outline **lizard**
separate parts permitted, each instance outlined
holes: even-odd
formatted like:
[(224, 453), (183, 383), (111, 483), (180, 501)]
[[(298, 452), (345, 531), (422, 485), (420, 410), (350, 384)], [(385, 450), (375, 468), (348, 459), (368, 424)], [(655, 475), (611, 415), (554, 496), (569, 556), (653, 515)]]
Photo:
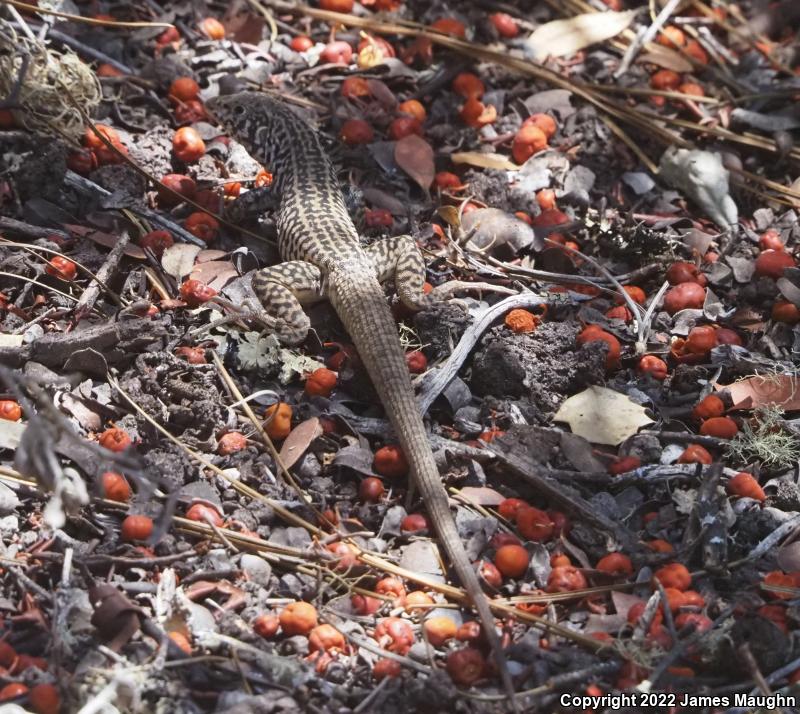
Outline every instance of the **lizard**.
[(212, 98), (206, 106), (224, 129), (274, 174), (270, 190), (277, 208), (278, 251), (285, 262), (259, 270), (252, 279), (253, 289), (265, 312), (274, 319), (279, 338), (286, 344), (298, 344), (305, 339), (311, 324), (302, 304), (325, 296), (331, 303), (350, 336), (378, 394), (402, 448), (433, 525), (479, 618), (513, 711), (518, 711), (514, 688), (486, 594), (461, 542), (418, 408), (401, 344), (381, 283), (393, 277), (400, 301), (416, 311), (431, 303), (424, 293), (425, 262), (411, 236), (390, 237), (362, 249), (356, 227), (348, 212), (332, 162), (323, 147), (316, 129), (283, 101), (259, 92), (246, 91)]

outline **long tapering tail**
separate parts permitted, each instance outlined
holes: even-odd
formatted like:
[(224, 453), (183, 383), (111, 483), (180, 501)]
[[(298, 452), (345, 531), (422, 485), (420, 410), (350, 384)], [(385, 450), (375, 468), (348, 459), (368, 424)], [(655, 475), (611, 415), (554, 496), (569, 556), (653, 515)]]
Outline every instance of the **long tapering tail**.
[(411, 471), (439, 538), (452, 562), (455, 571), (478, 613), (504, 686), (509, 695), (512, 709), (517, 712), (514, 690), (488, 601), (462, 543), (449, 507), (447, 494), (438, 472), (414, 395), (409, 374), (394, 322), (382, 288), (374, 276), (342, 271), (328, 275), (328, 296), (352, 339), (380, 398), (408, 461)]

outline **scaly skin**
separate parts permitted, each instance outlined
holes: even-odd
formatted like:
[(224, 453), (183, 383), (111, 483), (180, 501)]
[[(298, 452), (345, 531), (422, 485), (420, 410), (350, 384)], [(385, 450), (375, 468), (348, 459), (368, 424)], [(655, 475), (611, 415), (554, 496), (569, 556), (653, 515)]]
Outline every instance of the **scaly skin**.
[[(309, 324), (293, 294), (319, 290), (330, 300), (351, 337), (377, 391), (401, 445), (435, 529), (450, 558), (459, 579), (476, 608), (513, 709), (517, 710), (513, 687), (488, 602), (458, 534), (414, 396), (410, 378), (394, 322), (378, 277), (389, 272), (380, 262), (386, 255), (371, 256), (360, 245), (357, 232), (347, 211), (332, 164), (320, 144), (315, 130), (285, 104), (260, 93), (245, 92), (211, 100), (207, 105), (222, 125), (274, 174), (273, 188), (279, 199), (277, 221), (280, 252), (285, 261), (303, 261), (316, 267), (319, 271), (295, 262), (264, 271), (253, 279), (254, 289), (269, 313), (284, 320), (283, 336), (294, 343), (304, 338)], [(409, 294), (409, 281), (417, 289), (416, 306), (423, 305), (421, 259), (415, 247), (401, 256), (397, 281), (406, 287), (399, 291), (407, 303), (415, 301)], [(290, 284), (298, 279), (308, 284)]]

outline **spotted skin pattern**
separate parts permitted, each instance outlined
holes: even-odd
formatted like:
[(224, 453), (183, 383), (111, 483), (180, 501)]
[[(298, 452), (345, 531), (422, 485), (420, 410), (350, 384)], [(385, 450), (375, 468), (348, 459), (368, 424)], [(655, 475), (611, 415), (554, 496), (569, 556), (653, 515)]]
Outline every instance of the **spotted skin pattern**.
[(402, 300), (413, 308), (423, 305), (424, 262), (412, 239), (404, 236), (379, 242), (363, 250), (345, 204), (333, 167), (313, 127), (285, 104), (261, 93), (245, 92), (211, 100), (206, 106), (230, 134), (273, 173), (273, 189), (280, 200), (277, 213), (278, 248), (286, 263), (261, 271), (253, 281), (254, 289), (267, 312), (280, 320), (288, 337), (296, 339), (308, 327), (308, 318), (302, 314), (300, 294), (321, 290), (332, 304), (351, 337), (373, 383), (406, 456), (410, 469), (441, 542), (447, 551), (457, 575), (479, 615), (513, 710), (518, 711), (513, 686), (488, 602), (458, 534), (416, 401), (398, 334), (379, 280), (394, 277)]

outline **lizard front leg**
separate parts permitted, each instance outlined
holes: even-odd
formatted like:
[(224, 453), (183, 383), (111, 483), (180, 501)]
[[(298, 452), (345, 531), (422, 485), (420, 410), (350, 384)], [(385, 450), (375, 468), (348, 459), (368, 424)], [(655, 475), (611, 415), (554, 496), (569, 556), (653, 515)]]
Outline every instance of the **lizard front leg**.
[(260, 270), (253, 276), (252, 283), (253, 289), (267, 314), (276, 321), (276, 333), (281, 342), (290, 345), (300, 344), (306, 337), (311, 324), (301, 304), (311, 302), (321, 298), (321, 273), (317, 267), (304, 261), (290, 261)]
[(374, 267), (380, 282), (394, 277), (396, 290), (401, 302), (410, 309), (417, 311), (433, 305), (435, 301), (423, 293), (426, 274), (424, 259), (413, 238), (407, 235), (385, 238), (368, 246), (365, 250)]

